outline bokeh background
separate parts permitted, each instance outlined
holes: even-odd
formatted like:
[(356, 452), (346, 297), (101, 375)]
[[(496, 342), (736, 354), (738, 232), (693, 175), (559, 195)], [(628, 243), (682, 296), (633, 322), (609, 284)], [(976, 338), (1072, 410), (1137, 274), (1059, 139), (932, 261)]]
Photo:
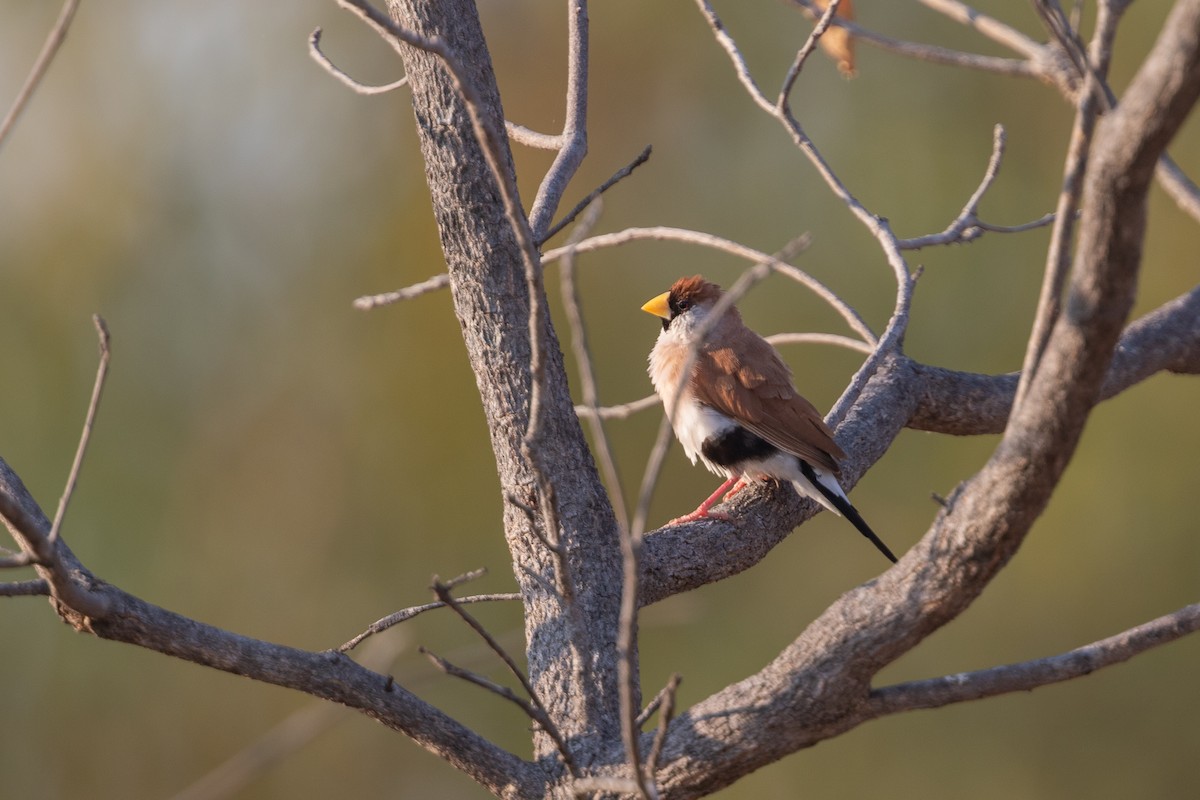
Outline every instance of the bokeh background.
[[(330, 1), (84, 2), (64, 49), (0, 157), (0, 448), (46, 509), (53, 509), (71, 461), (97, 361), (91, 313), (103, 313), (113, 333), (113, 368), (89, 456), (64, 534), (96, 574), (164, 607), (253, 636), (311, 649), (334, 647), (389, 611), (426, 601), (430, 577), (489, 567), (477, 591), (514, 587), (500, 528), (501, 503), (477, 397), (446, 292), (365, 314), (351, 308), (354, 297), (404, 286), (443, 271), (405, 91), (369, 98), (353, 95), (308, 60), (306, 37), (322, 25), (329, 55), (362, 81), (388, 83), (401, 73), (395, 54)], [(657, 224), (701, 228), (771, 252), (804, 230), (815, 238), (799, 263), (834, 288), (881, 330), (893, 303), (894, 282), (874, 243), (826, 189), (780, 128), (754, 108), (690, 2), (594, 5), (590, 155), (564, 205), (569, 206), (650, 143), (653, 159), (608, 195), (598, 231)], [(1050, 655), (1197, 601), (1199, 388), (1195, 379), (1159, 375), (1098, 408), (1056, 498), (1016, 559), (972, 609), (879, 677), (881, 684)], [(1193, 637), (1069, 685), (879, 721), (762, 770), (721, 793), (724, 798), (1177, 798), (1200, 793), (1199, 639)], [(170, 798), (314, 700), (69, 630), (39, 598), (0, 599), (0, 797)], [(846, 82), (824, 58), (811, 61), (796, 91), (797, 114), (849, 188), (905, 237), (942, 230), (978, 183), (990, 151), (993, 124), (1008, 126), (1008, 157), (982, 211), (992, 223), (1019, 224), (1053, 209), (1071, 113), (1054, 90), (1029, 82), (923, 64), (860, 47), (860, 78)], [(880, 572), (882, 561), (845, 523), (822, 514), (748, 573), (647, 609), (641, 631), (647, 693), (681, 671), (684, 706), (761, 667), (838, 594)], [(906, 347), (919, 360), (987, 373), (1019, 368), (1049, 236), (1045, 230), (910, 254), (924, 268)], [(326, 733), (242, 786), (235, 797), (483, 797), (475, 785), (400, 736), (348, 711)], [(680, 275), (699, 271), (728, 284), (744, 264), (679, 244), (638, 244), (583, 257), (579, 267), (603, 400), (622, 403), (650, 392), (643, 363), (658, 328), (637, 307)], [(855, 490), (855, 502), (897, 551), (913, 545), (935, 514), (930, 492), (947, 493), (985, 460), (996, 437), (959, 439), (907, 431)], [(482, 0), (481, 8), (509, 118), (550, 131), (562, 124), (565, 4)], [(527, 721), (497, 699), (437, 674), (415, 650), (418, 643), (500, 677), (467, 629), (437, 612), (386, 635), (403, 652), (391, 669), (411, 688), (518, 753), (528, 753)], [(1138, 315), (1192, 287), (1200, 274), (1198, 229), (1155, 188)], [(809, 25), (785, 3), (722, 2), (719, 9), (762, 85), (773, 91)], [(42, 0), (0, 2), (0, 103), (14, 96), (58, 10)], [(798, 286), (776, 277), (743, 301), (743, 313), (759, 331), (845, 331), (840, 320)], [(896, 36), (1004, 55), (987, 41), (912, 3), (863, 2), (860, 21)], [(805, 393), (826, 409), (860, 361), (848, 350), (798, 345), (786, 351)], [(1118, 39), (1113, 82), (1122, 88), (1153, 41), (1169, 3), (1135, 3)], [(693, 507), (715, 481), (673, 451), (651, 516), (660, 521)], [(636, 486), (659, 419), (657, 410), (610, 426), (626, 484)], [(1171, 150), (1193, 177), (1200, 175), (1200, 130), (1193, 119)], [(478, 615), (520, 647), (520, 609), (498, 605)], [(517, 147), (522, 192), (528, 201), (549, 158)], [(976, 4), (1042, 39), (1027, 4)]]

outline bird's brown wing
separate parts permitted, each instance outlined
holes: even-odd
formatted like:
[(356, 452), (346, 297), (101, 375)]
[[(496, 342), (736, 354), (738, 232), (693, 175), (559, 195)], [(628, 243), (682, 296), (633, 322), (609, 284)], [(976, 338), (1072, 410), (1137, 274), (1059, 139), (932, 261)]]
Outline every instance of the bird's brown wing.
[(769, 343), (749, 330), (744, 330), (731, 345), (708, 345), (698, 354), (691, 387), (698, 400), (733, 418), (745, 427), (775, 446), (836, 474), (838, 460), (845, 457), (816, 408), (795, 390), (788, 367)]

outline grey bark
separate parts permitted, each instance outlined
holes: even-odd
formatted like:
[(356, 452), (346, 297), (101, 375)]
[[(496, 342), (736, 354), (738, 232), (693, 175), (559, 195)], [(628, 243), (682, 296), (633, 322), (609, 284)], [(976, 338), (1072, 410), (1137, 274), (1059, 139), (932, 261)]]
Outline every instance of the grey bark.
[[(665, 738), (655, 782), (663, 797), (689, 798), (711, 793), (759, 767), (883, 714), (1063, 680), (1090, 664), (1106, 664), (1200, 627), (1200, 606), (1098, 644), (1082, 656), (1013, 671), (998, 667), (965, 686), (936, 683), (872, 690), (873, 675), (965, 609), (1014, 554), (1056, 486), (1094, 404), (1161, 370), (1200, 373), (1200, 287), (1127, 327), (1145, 229), (1146, 192), (1158, 159), (1200, 94), (1200, 0), (1181, 0), (1121, 105), (1100, 121), (1086, 177), (1084, 209), (1068, 292), (1022, 403), (1013, 410), (1016, 376), (974, 376), (919, 365), (899, 352), (888, 352), (837, 430), (839, 443), (852, 454), (844, 474), (851, 485), (880, 457), (904, 426), (957, 434), (1005, 431), (988, 465), (957, 489), (922, 540), (887, 573), (843, 595), (761, 671), (704, 699), (680, 715)], [(403, 56), (454, 301), (495, 455), (506, 536), (525, 606), (529, 677), (584, 776), (628, 778), (620, 728), (617, 651), (622, 566), (617, 526), (573, 409), (558, 341), (549, 323), (540, 333), (545, 360), (542, 430), (536, 468), (522, 452), (530, 421), (530, 293), (518, 244), (460, 96), (438, 58), (409, 47)], [(0, 514), (39, 574), (38, 584), (12, 584), (11, 595), (45, 589), (61, 617), (79, 630), (305, 692), (359, 709), (438, 754), (500, 797), (570, 796), (571, 775), (547, 735), (535, 731), (532, 763), (501, 749), (387, 679), (336, 653), (311, 653), (242, 637), (155, 607), (91, 575), (62, 541), (48, 542), (49, 523), (12, 470), (0, 460)], [(708, 522), (663, 529), (646, 538), (641, 565), (643, 605), (741, 571), (760, 560), (814, 510), (792, 494), (764, 488), (741, 493), (736, 504), (738, 549), (727, 547), (732, 530), (726, 523)], [(503, 130), (502, 108), (473, 4), (465, 0), (391, 0), (390, 9), (402, 27), (445, 41), (464, 64), (490, 124)], [(550, 531), (539, 510), (539, 476), (552, 482), (560, 528)], [(543, 542), (562, 542), (561, 558)]]

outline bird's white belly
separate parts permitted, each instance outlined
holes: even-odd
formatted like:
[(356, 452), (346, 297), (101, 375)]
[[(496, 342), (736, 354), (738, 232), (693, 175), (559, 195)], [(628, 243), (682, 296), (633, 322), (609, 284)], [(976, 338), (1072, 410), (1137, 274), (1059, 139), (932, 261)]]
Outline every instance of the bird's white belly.
[(673, 428), (687, 455), (694, 465), (699, 458), (709, 470), (715, 473), (729, 477), (736, 473), (712, 463), (702, 455), (702, 445), (707, 439), (724, 433), (735, 427), (736, 423), (727, 416), (709, 407), (693, 402), (683, 402), (680, 406), (673, 420)]

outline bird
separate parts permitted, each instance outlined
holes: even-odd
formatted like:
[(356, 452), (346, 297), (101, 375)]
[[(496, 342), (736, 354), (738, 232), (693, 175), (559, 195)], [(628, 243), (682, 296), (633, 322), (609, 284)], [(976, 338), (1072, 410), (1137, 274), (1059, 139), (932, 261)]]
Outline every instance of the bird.
[[(727, 480), (693, 512), (670, 521), (669, 525), (709, 518), (730, 519), (724, 512), (709, 511), (722, 497), (727, 500), (754, 480), (789, 481), (800, 493), (847, 520), (894, 564), (898, 559), (853, 506), (839, 483), (839, 464), (846, 456), (816, 408), (795, 390), (790, 369), (770, 343), (746, 326), (736, 308), (730, 305), (718, 320), (708, 321), (723, 293), (721, 287), (697, 275), (678, 279), (669, 290), (647, 301), (641, 309), (660, 318), (662, 328), (649, 356), (649, 377), (665, 408), (675, 434), (693, 465), (698, 459), (709, 470)], [(694, 349), (696, 357), (685, 382), (682, 373)]]

